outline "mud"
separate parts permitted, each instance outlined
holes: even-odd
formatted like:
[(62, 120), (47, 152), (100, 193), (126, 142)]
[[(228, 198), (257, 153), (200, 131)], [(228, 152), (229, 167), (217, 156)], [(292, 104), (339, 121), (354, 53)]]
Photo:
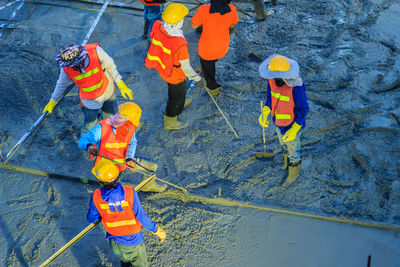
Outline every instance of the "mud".
[[(224, 92), (215, 99), (241, 138), (236, 138), (204, 89), (194, 87), (191, 91), (194, 101), (182, 114), (181, 119), (190, 125), (186, 130), (166, 132), (161, 124), (167, 98), (166, 83), (154, 72), (143, 67), (147, 43), (142, 39), (143, 11), (108, 7), (88, 42), (98, 42), (114, 59), (127, 85), (134, 90), (135, 101), (143, 108), (143, 126), (138, 135), (138, 155), (158, 162), (157, 176), (187, 189), (193, 194), (209, 198), (222, 197), (230, 200), (379, 224), (400, 225), (400, 94), (400, 4), (393, 0), (365, 0), (305, 1), (278, 1), (276, 8), (267, 2), (266, 7), (276, 12), (260, 23), (240, 12), (237, 32), (263, 59), (276, 52), (295, 59), (300, 63), (302, 77), (306, 85), (310, 109), (306, 128), (302, 133), (302, 172), (298, 180), (289, 185), (283, 183), (287, 174), (281, 168), (283, 156), (273, 127), (267, 128), (267, 150), (276, 154), (272, 159), (256, 159), (255, 151), (263, 151), (262, 131), (258, 123), (259, 101), (266, 98), (265, 80), (258, 76), (259, 62), (238, 36), (232, 35), (229, 54), (217, 63), (217, 73)], [(64, 44), (82, 41), (101, 6), (77, 1), (27, 1), (0, 39), (0, 147), (3, 157), (39, 117), (54, 88), (59, 71), (52, 58)], [(37, 266), (88, 225), (85, 218), (91, 191), (95, 189), (93, 185), (9, 170), (1, 168), (0, 178), (0, 259), (3, 266)], [(164, 226), (169, 235), (168, 241), (160, 245), (151, 233), (145, 231), (146, 244), (151, 266), (238, 266), (250, 259), (245, 255), (225, 251), (236, 242), (252, 242), (243, 237), (250, 234), (239, 227), (252, 221), (252, 214), (240, 208), (181, 201), (174, 197), (165, 197), (140, 193), (141, 201), (150, 218)], [(86, 152), (80, 151), (76, 144), (83, 119), (76, 88), (55, 109), (53, 113), (7, 163), (11, 165), (92, 180), (90, 172), (92, 164)], [(97, 227), (54, 262), (54, 266), (111, 266), (119, 263), (104, 238), (104, 228)], [(188, 41), (192, 65), (199, 66), (199, 59), (196, 52), (199, 35), (190, 26), (187, 18), (183, 30)], [(16, 6), (0, 11), (0, 24), (5, 23)], [(234, 1), (241, 9), (254, 16), (251, 3)], [(138, 174), (127, 174), (122, 181), (136, 184), (141, 180)], [(242, 248), (258, 251), (264, 247), (241, 244)], [(140, 1), (119, 1), (141, 9)], [(264, 258), (256, 258), (253, 266), (263, 266)], [(195, 2), (187, 3), (188, 8), (195, 7)], [(1, 7), (10, 1), (0, 0)], [(250, 229), (261, 234), (261, 228)], [(169, 186), (170, 193), (178, 190)], [(118, 93), (119, 102), (125, 101)], [(261, 215), (253, 214), (261, 221)]]

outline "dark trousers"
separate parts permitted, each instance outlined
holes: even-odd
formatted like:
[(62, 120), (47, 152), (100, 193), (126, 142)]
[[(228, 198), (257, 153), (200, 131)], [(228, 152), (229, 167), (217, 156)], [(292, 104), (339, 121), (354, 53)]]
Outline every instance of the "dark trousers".
[(216, 81), (215, 76), (216, 71), (215, 70), (215, 65), (217, 61), (218, 60), (205, 60), (201, 58), (200, 59), (201, 66), (202, 68), (202, 72), (204, 77), (207, 84), (207, 88), (212, 90), (217, 88), (220, 87), (222, 86)]
[(168, 83), (168, 98), (165, 115), (169, 117), (174, 117), (179, 115), (182, 113), (186, 96), (187, 81), (186, 80), (178, 84), (172, 84)]

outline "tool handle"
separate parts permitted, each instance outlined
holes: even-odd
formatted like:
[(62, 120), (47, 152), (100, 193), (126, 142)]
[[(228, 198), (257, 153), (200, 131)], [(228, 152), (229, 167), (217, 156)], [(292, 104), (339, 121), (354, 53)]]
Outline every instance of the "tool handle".
[[(265, 127), (262, 127), (263, 138), (264, 152), (266, 152), (266, 142), (265, 131)], [(260, 101), (261, 113), (263, 123), (264, 122), (263, 109), (263, 101)]]

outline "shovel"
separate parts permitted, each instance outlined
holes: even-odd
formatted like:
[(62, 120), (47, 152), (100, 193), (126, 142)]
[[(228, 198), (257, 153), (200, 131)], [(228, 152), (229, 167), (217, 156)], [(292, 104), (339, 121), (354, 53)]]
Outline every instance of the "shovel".
[[(263, 137), (264, 152), (255, 152), (256, 158), (266, 158), (273, 157), (274, 155), (274, 154), (266, 152), (266, 144), (265, 131), (265, 127), (262, 127)], [(263, 101), (260, 101), (261, 111), (262, 119), (264, 122), (263, 111)]]

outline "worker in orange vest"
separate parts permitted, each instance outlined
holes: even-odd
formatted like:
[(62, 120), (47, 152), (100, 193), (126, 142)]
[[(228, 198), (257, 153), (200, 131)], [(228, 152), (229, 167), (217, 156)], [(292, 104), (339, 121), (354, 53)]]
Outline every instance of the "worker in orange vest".
[(87, 132), (96, 122), (99, 116), (99, 112), (102, 112), (102, 117), (107, 118), (117, 112), (117, 103), (114, 91), (115, 91), (114, 82), (116, 83), (123, 97), (132, 100), (133, 98), (133, 93), (125, 84), (122, 80), (113, 60), (97, 43), (82, 46), (74, 44), (64, 46), (59, 52), (55, 59), (55, 61), (61, 68), (59, 77), (53, 93), (50, 100), (43, 110), (43, 113), (47, 112), (52, 113), (53, 109), (69, 86), (74, 82), (79, 89), (79, 96), (84, 114), (84, 124), (81, 130), (81, 135)]
[[(84, 135), (79, 139), (78, 144), (80, 149), (89, 151), (92, 155), (97, 156), (94, 165), (96, 166), (103, 156), (118, 162), (117, 167), (121, 172), (126, 170), (128, 164), (130, 172), (138, 172), (142, 174), (142, 180), (144, 180), (150, 175), (154, 173), (159, 168), (157, 164), (143, 158), (135, 157), (137, 142), (135, 132), (136, 128), (140, 126), (140, 121), (142, 110), (136, 103), (131, 102), (127, 102), (119, 105), (117, 113), (104, 120), (100, 121), (95, 125)], [(160, 192), (165, 191), (167, 185), (159, 185), (153, 180), (141, 189), (145, 192)]]
[(275, 125), (279, 141), (282, 146), (284, 157), (284, 164), (281, 169), (288, 169), (288, 175), (285, 182), (286, 185), (293, 183), (298, 178), (301, 167), (300, 138), (301, 130), (305, 128), (306, 124), (306, 117), (309, 112), (309, 108), (304, 84), (299, 74), (299, 65), (295, 60), (276, 54), (263, 61), (259, 67), (259, 73), (261, 77), (268, 79), (267, 88), (267, 98), (262, 113), (259, 117), (259, 122), (261, 126), (268, 127), (268, 117), (270, 114)]
[(230, 41), (230, 35), (234, 30), (238, 21), (238, 17), (236, 9), (234, 5), (230, 4), (231, 0), (212, 0), (207, 4), (201, 5), (191, 20), (193, 29), (202, 26), (202, 31), (199, 42), (198, 48), (198, 52), (202, 69), (202, 73), (207, 84), (206, 89), (214, 96), (219, 95), (222, 91), (222, 87), (216, 80), (216, 73), (215, 66), (216, 62), (227, 54)]
[(164, 128), (168, 130), (183, 129), (188, 124), (178, 121), (178, 117), (186, 106), (190, 104), (192, 100), (190, 98), (185, 101), (187, 84), (187, 78), (201, 84), (201, 78), (192, 68), (189, 61), (188, 44), (181, 29), (185, 17), (189, 11), (184, 5), (174, 3), (167, 6), (162, 15), (162, 21), (157, 20), (154, 24), (150, 34), (151, 42), (145, 61), (145, 66), (150, 69), (155, 68), (161, 77), (168, 83), (168, 100), (164, 117)]
[(90, 224), (100, 220), (106, 231), (106, 239), (110, 241), (110, 244), (114, 252), (119, 258), (121, 262), (121, 266), (148, 266), (146, 249), (142, 232), (143, 227), (147, 229), (157, 236), (162, 243), (166, 238), (166, 233), (154, 222), (148, 217), (142, 207), (137, 193), (133, 187), (129, 186), (122, 186), (119, 182), (120, 173), (117, 167), (110, 161), (102, 158), (93, 168), (92, 173), (99, 181), (101, 188), (95, 190), (91, 196), (87, 219)]

